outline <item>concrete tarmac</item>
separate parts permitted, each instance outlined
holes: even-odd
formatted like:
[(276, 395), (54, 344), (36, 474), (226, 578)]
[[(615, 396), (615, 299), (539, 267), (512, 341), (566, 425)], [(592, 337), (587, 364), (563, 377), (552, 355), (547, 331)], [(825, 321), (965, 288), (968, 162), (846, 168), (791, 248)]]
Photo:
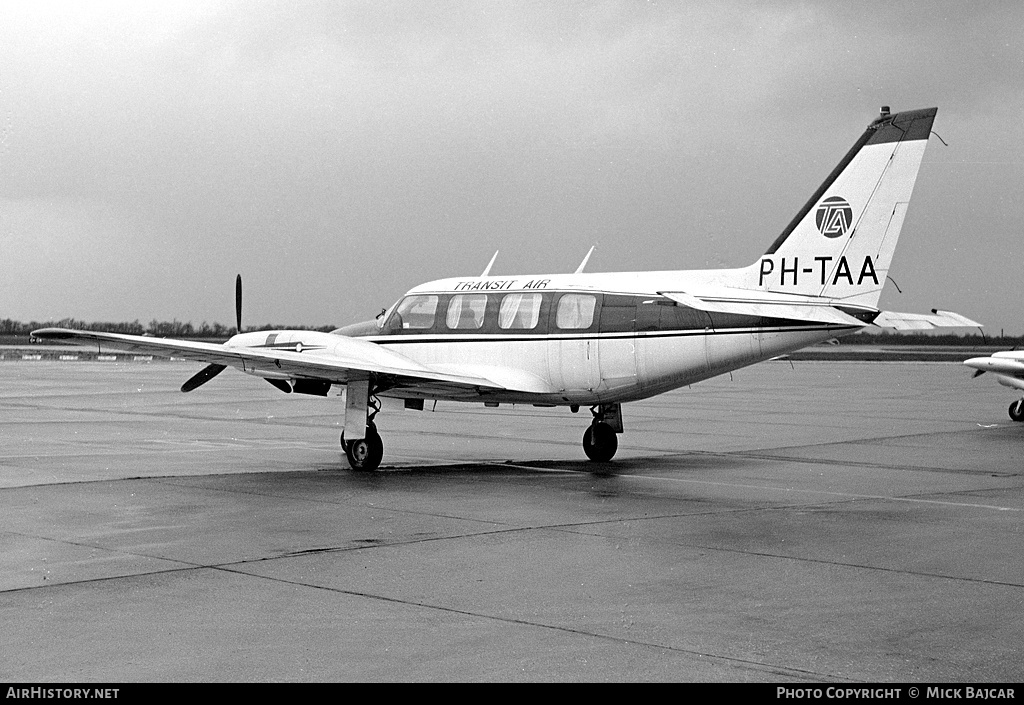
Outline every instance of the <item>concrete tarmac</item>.
[(594, 474), (579, 445), (590, 415), (585, 411), (441, 403), (420, 413), (389, 402), (377, 420), (385, 445), (384, 466), (374, 474), (349, 471), (338, 446), (343, 400), (285, 395), (266, 384), (229, 370), (190, 395), (176, 390), (199, 366), (180, 362), (127, 363), (19, 361), (0, 365), (0, 680), (23, 682), (278, 681), (629, 681), (1015, 683), (1024, 679), (1024, 469), (1024, 428), (1005, 415), (1013, 393), (957, 364), (773, 361), (626, 407), (619, 452), (604, 474)]

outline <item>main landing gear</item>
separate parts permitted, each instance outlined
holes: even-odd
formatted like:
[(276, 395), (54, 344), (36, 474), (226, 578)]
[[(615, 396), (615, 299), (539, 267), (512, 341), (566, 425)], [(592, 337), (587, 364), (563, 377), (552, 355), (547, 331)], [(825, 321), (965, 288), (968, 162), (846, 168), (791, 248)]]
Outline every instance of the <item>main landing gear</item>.
[[(346, 401), (345, 430), (350, 431), (350, 439), (343, 432), (340, 437), (341, 446), (352, 469), (363, 471), (375, 470), (380, 465), (383, 455), (383, 443), (373, 420), (380, 409), (380, 402), (372, 395), (369, 381), (352, 380), (347, 384)], [(622, 433), (623, 428), (620, 403), (596, 405), (590, 408), (593, 419), (583, 438), (583, 450), (591, 461), (602, 463), (610, 461), (614, 456), (618, 448), (617, 434)], [(1024, 400), (1020, 402), (1022, 420), (1024, 420)], [(363, 430), (359, 437), (354, 437), (357, 429)], [(574, 412), (580, 408), (573, 405)]]
[(592, 407), (593, 421), (583, 436), (583, 449), (589, 459), (596, 462), (607, 462), (614, 456), (617, 450), (617, 433), (621, 433), (623, 429), (621, 417), (621, 405), (617, 403)]
[[(383, 455), (383, 443), (374, 423), (374, 418), (381, 408), (379, 402), (371, 393), (369, 380), (353, 380), (347, 384), (345, 425), (345, 429), (364, 429), (360, 437), (346, 440), (344, 431), (341, 435), (340, 441), (349, 463), (354, 470), (374, 470), (379, 466)], [(356, 436), (354, 431), (349, 435)]]
[(346, 441), (344, 431), (341, 435), (340, 441), (349, 463), (354, 470), (372, 470), (378, 468), (383, 455), (383, 442), (374, 424), (371, 420), (367, 425), (364, 438)]
[(1020, 399), (1010, 404), (1008, 412), (1011, 419), (1015, 422), (1024, 422), (1024, 399)]

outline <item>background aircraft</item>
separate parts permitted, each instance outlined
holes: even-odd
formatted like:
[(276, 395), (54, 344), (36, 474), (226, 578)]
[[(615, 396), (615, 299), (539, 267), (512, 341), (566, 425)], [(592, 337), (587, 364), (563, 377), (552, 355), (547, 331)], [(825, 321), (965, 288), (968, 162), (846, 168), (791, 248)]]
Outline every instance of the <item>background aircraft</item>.
[[(998, 382), (1004, 386), (1019, 390), (1024, 390), (1024, 351), (1003, 351), (994, 353), (991, 357), (980, 357), (968, 359), (964, 364), (977, 370), (973, 377), (977, 377), (986, 372), (993, 372)], [(1024, 422), (1024, 398), (1011, 402), (1008, 412), (1011, 419), (1016, 422)]]
[[(301, 331), (240, 332), (222, 345), (118, 334), (56, 329), (35, 330), (34, 337), (173, 356), (209, 363), (181, 387), (189, 393), (230, 366), (263, 379), (284, 392), (326, 396), (334, 384), (346, 387), (345, 420), (341, 443), (353, 469), (373, 469), (380, 463), (384, 448), (374, 422), (382, 396), (402, 398), (408, 408), (422, 409), (425, 400), (476, 401), (489, 406), (510, 403), (590, 408), (593, 418), (582, 439), (586, 455), (594, 461), (610, 461), (617, 449), (617, 434), (623, 432), (621, 405), (681, 387), (872, 325), (901, 328), (978, 326), (972, 321), (953, 313), (897, 314), (876, 309), (937, 109), (933, 108), (892, 114), (885, 107), (760, 259), (749, 266), (734, 269), (583, 274), (583, 264), (572, 274), (489, 276), (490, 263), (481, 276), (439, 280), (415, 287), (374, 321), (351, 325), (329, 333)], [(236, 328), (241, 331), (241, 278), (236, 283)]]

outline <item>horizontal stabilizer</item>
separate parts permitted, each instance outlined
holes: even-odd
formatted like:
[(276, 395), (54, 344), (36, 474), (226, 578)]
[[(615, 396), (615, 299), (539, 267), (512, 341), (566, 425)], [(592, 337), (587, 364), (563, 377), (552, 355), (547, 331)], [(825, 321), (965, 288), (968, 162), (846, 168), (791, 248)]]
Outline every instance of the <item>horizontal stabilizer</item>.
[(873, 322), (876, 326), (900, 330), (925, 330), (966, 327), (981, 328), (981, 324), (957, 313), (933, 309), (932, 314), (919, 314), (882, 311)]
[(658, 293), (681, 304), (694, 309), (715, 313), (725, 313), (848, 326), (863, 327), (868, 323), (843, 312), (826, 302), (776, 301), (727, 299), (696, 296), (682, 292), (667, 292), (663, 291)]

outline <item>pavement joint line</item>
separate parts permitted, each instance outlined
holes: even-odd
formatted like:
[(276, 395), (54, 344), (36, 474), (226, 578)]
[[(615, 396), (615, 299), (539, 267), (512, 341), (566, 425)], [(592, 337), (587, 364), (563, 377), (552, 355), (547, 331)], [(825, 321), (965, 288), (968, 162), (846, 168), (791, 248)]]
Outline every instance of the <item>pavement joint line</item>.
[[(650, 453), (661, 452), (661, 458), (696, 456), (703, 456), (723, 458), (738, 458), (828, 466), (853, 467), (906, 471), (980, 475), (981, 474), (956, 469), (862, 461), (825, 458), (802, 457), (782, 454), (776, 451), (796, 450), (872, 442), (874, 440), (888, 440), (884, 437), (877, 439), (854, 440), (784, 447), (764, 452), (738, 450), (734, 451), (708, 451), (696, 449), (680, 452), (660, 451), (656, 449), (625, 445), (620, 447), (625, 450)], [(999, 473), (1000, 477), (1017, 477), (1024, 473)], [(912, 434), (916, 435), (935, 435), (933, 434)]]
[(349, 596), (438, 611), (472, 618), (489, 620), (517, 626), (537, 628), (645, 648), (662, 649), (670, 652), (711, 659), (720, 660), (733, 665), (761, 672), (766, 671), (782, 675), (791, 675), (796, 674), (817, 679), (822, 678), (834, 678), (840, 681), (839, 677), (808, 670), (782, 666), (657, 643), (635, 640), (608, 634), (604, 634), (557, 625), (472, 611), (364, 592), (311, 584), (272, 576), (267, 576), (216, 566), (210, 566), (214, 569), (230, 573), (263, 579), (280, 583), (336, 593)]
[[(656, 476), (627, 473), (611, 473), (612, 477), (625, 479), (633, 478), (676, 483), (705, 485), (790, 493), (835, 496), (853, 501), (872, 500), (934, 504), (970, 508), (990, 509), (1000, 511), (1021, 512), (1022, 508), (983, 504), (926, 499), (919, 497), (903, 497), (887, 495), (869, 495), (822, 490), (806, 490), (798, 489), (694, 479)], [(569, 474), (576, 472), (542, 468), (533, 468), (527, 465), (501, 464), (507, 466), (533, 470), (540, 472), (555, 472)], [(987, 490), (984, 488), (961, 491), (965, 493), (974, 493)], [(951, 494), (949, 491), (936, 494)]]
[[(883, 495), (868, 495), (822, 490), (808, 490), (744, 484), (702, 480), (641, 475), (624, 475), (618, 476), (625, 478), (639, 478), (657, 481), (727, 487), (800, 494), (835, 496), (852, 501), (875, 500), (931, 504), (1016, 512), (1024, 511), (1022, 508), (993, 505), (935, 500), (911, 497), (903, 497)], [(970, 490), (976, 492), (981, 490)]]
[[(586, 532), (573, 530), (592, 526), (676, 518), (693, 514), (667, 514), (654, 516), (608, 519), (590, 522), (498, 528), (493, 530), (351, 546), (325, 547), (223, 563), (203, 564), (90, 544), (12, 532), (6, 533), (130, 556), (180, 564), (176, 567), (118, 575), (51, 583), (46, 585), (26, 586), (0, 591), (4, 593), (51, 588), (194, 570), (210, 569), (349, 594), (427, 607), (433, 606), (384, 597), (259, 575), (238, 569), (240, 567), (285, 559), (300, 558), (318, 554), (341, 553), (383, 548), (404, 547), (421, 543), (467, 539), (533, 531), (559, 531), (592, 536)], [(1024, 589), (1024, 583), (957, 576), (795, 556), (759, 551), (752, 551), (700, 544), (671, 542), (675, 545), (697, 550), (753, 556), (805, 563), (810, 563), (957, 582), (964, 582)], [(773, 511), (809, 505), (791, 505), (787, 507), (765, 507), (738, 509), (733, 512)], [(625, 640), (630, 643), (652, 646), (657, 645)]]
[[(1016, 588), (1024, 588), (1024, 583), (991, 579), (933, 573), (857, 563), (846, 562), (760, 551), (746, 550), (692, 543), (666, 541), (667, 544), (703, 551), (772, 558), (800, 563), (810, 563), (870, 571), (877, 571), (923, 578), (929, 578), (954, 582), (962, 582)], [(815, 505), (791, 505), (786, 507), (769, 507), (754, 509), (737, 510), (737, 512), (770, 511)], [(620, 538), (624, 540), (632, 538), (628, 535), (597, 534), (596, 536)], [(553, 527), (554, 530), (591, 535), (583, 531), (570, 531), (570, 527)], [(645, 520), (646, 518), (619, 520), (624, 523)], [(659, 516), (652, 519), (675, 518), (670, 516)], [(589, 525), (579, 524), (579, 528), (583, 528)], [(611, 521), (602, 523), (616, 523)]]

